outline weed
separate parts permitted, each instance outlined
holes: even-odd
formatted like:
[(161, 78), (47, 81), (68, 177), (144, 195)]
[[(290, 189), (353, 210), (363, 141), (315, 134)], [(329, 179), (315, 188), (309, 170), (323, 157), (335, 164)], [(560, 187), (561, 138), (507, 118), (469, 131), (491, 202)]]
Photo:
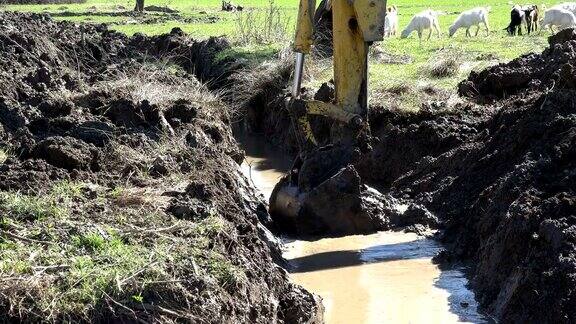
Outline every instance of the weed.
[(73, 236), (72, 239), (73, 245), (78, 248), (82, 248), (86, 250), (93, 251), (98, 251), (102, 249), (107, 242), (105, 238), (101, 234), (94, 232), (86, 234), (77, 236)]
[(216, 279), (221, 286), (226, 287), (233, 287), (247, 280), (245, 274), (240, 269), (236, 267), (220, 254), (213, 252), (209, 255), (206, 267), (209, 274)]
[(126, 189), (124, 187), (120, 186), (117, 186), (111, 190), (108, 194), (109, 197), (113, 199), (119, 199), (124, 193)]
[(229, 225), (221, 218), (214, 215), (211, 215), (200, 221), (195, 228), (195, 230), (198, 236), (214, 237), (218, 234), (227, 230)]
[(136, 295), (133, 295), (131, 296), (132, 300), (133, 300), (138, 303), (142, 303), (144, 300), (143, 296), (140, 294)]
[(52, 187), (50, 191), (50, 195), (57, 201), (63, 201), (69, 203), (71, 200), (81, 198), (82, 196), (82, 190), (85, 186), (84, 184), (63, 180), (58, 182)]

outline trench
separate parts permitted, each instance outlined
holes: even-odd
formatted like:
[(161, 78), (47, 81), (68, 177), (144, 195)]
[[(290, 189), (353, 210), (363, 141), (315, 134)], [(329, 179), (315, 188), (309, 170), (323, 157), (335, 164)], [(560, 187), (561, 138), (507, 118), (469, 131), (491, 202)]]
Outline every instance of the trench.
[[(325, 309), (324, 319), (327, 324), (343, 323), (493, 323), (491, 319), (479, 312), (474, 293), (467, 287), (468, 283), (462, 265), (442, 270), (432, 260), (442, 246), (434, 240), (412, 233), (386, 231), (368, 235), (358, 235), (335, 238), (321, 238), (310, 241), (287, 237), (283, 237), (284, 247), (283, 255), (290, 265), (288, 270), (292, 281), (321, 297)], [(268, 200), (276, 183), (291, 166), (291, 159), (268, 145), (263, 137), (236, 131), (235, 137), (247, 155), (241, 167), (243, 173)]]

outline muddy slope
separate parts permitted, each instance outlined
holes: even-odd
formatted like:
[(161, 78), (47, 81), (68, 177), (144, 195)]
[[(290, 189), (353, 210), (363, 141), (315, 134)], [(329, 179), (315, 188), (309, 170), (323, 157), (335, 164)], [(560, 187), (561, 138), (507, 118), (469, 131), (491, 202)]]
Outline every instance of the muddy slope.
[(0, 318), (26, 322), (51, 321), (188, 322), (295, 323), (319, 320), (319, 305), (312, 295), (289, 283), (285, 272), (272, 262), (279, 257), (276, 244), (261, 224), (270, 221), (265, 206), (241, 175), (238, 166), (243, 157), (231, 135), (226, 107), (199, 82), (191, 72), (215, 87), (222, 73), (207, 61), (228, 44), (219, 38), (196, 43), (178, 30), (156, 37), (135, 36), (131, 38), (108, 30), (103, 26), (86, 26), (82, 29), (70, 23), (53, 21), (45, 15), (0, 13), (0, 234)]

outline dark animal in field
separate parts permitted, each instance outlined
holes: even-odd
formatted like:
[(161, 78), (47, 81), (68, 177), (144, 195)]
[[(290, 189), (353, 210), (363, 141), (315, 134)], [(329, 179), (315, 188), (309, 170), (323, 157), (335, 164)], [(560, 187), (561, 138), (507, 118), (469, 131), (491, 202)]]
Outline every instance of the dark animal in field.
[(525, 21), (525, 14), (521, 7), (517, 5), (516, 5), (512, 8), (511, 13), (511, 20), (509, 25), (506, 29), (509, 35), (512, 36), (518, 35), (522, 35), (522, 22)]
[(229, 1), (222, 1), (221, 11), (227, 11), (231, 12), (236, 11), (242, 11), (243, 9), (243, 7), (239, 5), (235, 5), (231, 2)]

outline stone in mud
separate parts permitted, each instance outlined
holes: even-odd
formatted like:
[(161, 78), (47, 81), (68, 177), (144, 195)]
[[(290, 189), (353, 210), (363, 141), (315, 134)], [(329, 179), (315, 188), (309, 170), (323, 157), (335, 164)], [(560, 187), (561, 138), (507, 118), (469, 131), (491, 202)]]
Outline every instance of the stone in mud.
[(70, 170), (78, 169), (83, 170), (94, 168), (98, 154), (93, 146), (71, 137), (63, 137), (58, 136), (54, 137), (51, 137), (38, 143), (34, 148), (32, 154), (34, 158), (42, 159), (54, 166)]
[(199, 107), (192, 103), (185, 100), (178, 100), (172, 106), (167, 109), (165, 113), (165, 117), (169, 120), (176, 119), (183, 123), (189, 123), (195, 118), (196, 118)]
[(115, 126), (109, 122), (101, 121), (87, 121), (82, 123), (76, 127), (70, 132), (70, 136), (77, 138), (87, 143), (91, 143), (98, 147), (102, 147), (106, 145), (114, 136)]
[(111, 102), (104, 112), (104, 115), (110, 119), (116, 126), (125, 127), (137, 127), (146, 125), (146, 120), (143, 112), (140, 106), (134, 104), (134, 102), (128, 99), (118, 99)]
[(174, 198), (167, 210), (170, 213), (179, 219), (192, 220), (198, 221), (204, 219), (209, 216), (212, 211), (209, 205), (196, 199), (190, 199)]

